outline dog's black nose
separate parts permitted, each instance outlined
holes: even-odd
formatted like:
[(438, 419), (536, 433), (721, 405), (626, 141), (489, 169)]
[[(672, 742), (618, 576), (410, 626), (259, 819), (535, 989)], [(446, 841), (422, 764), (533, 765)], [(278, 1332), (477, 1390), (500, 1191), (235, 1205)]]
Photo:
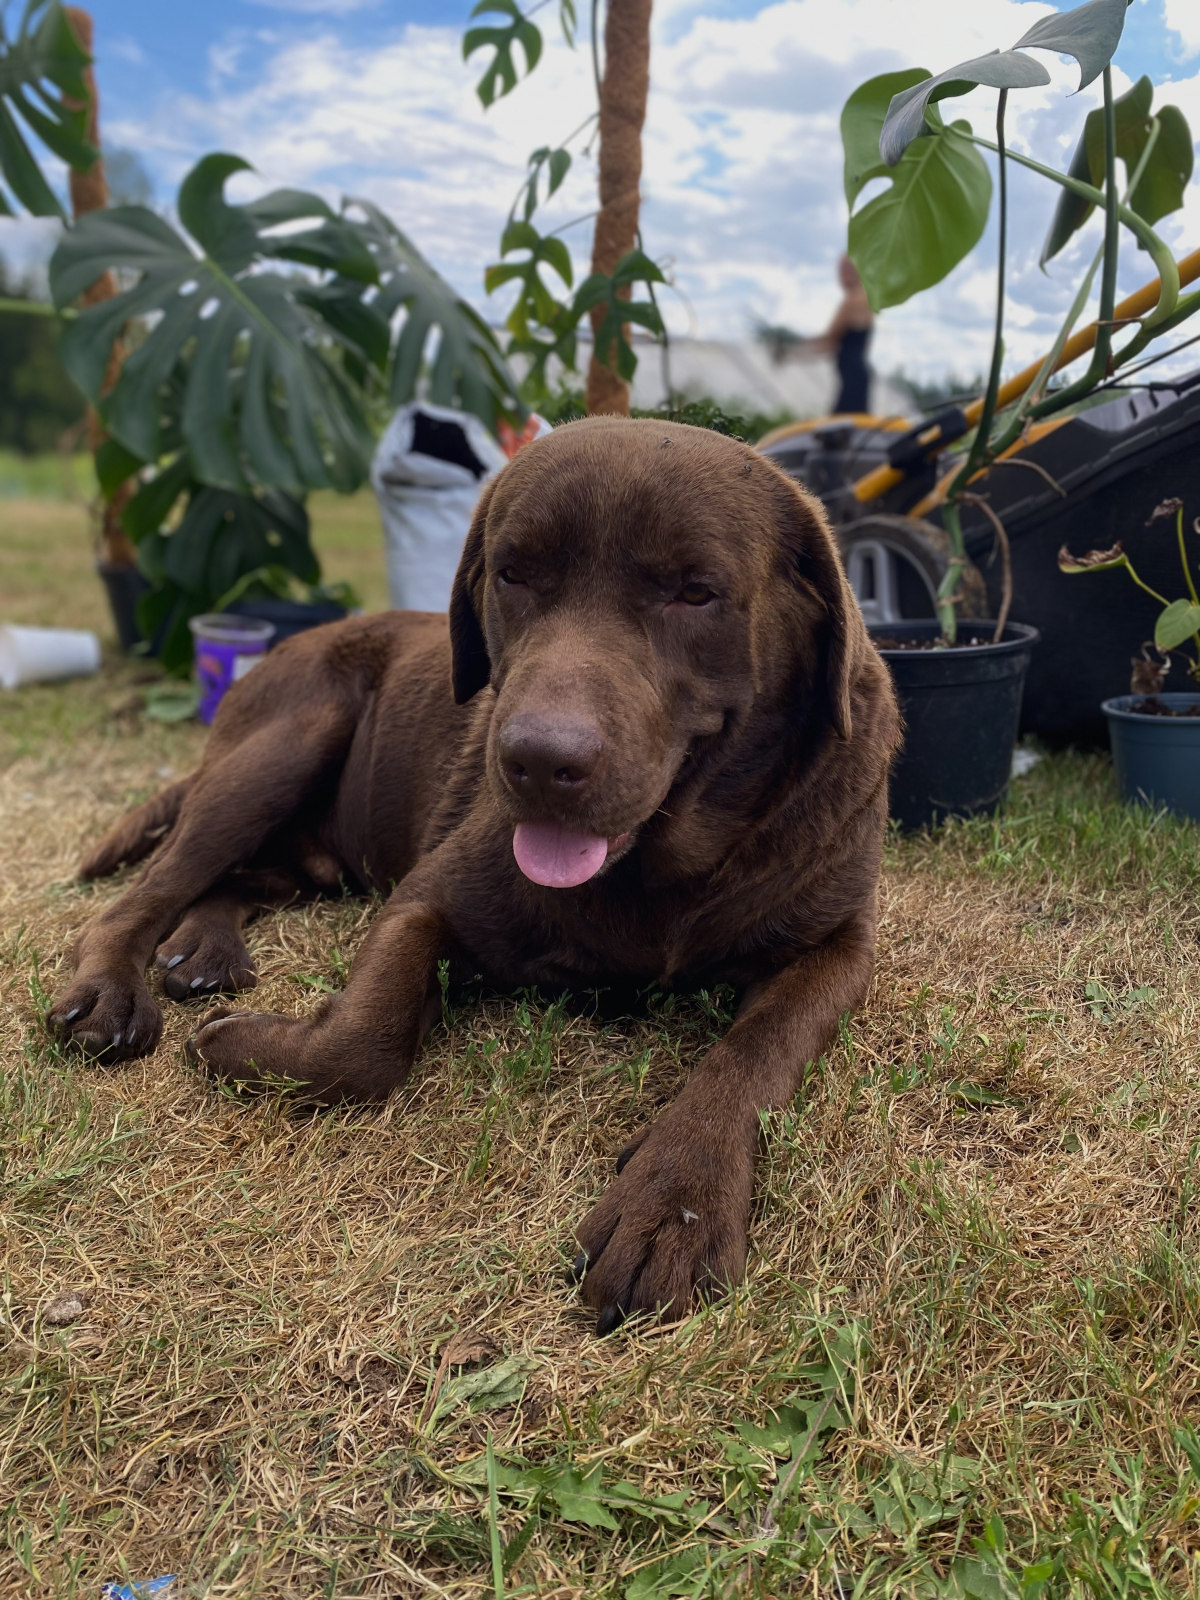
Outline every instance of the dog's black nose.
[(599, 733), (586, 723), (566, 715), (523, 712), (510, 717), (499, 733), (499, 749), (502, 769), (510, 786), (521, 796), (546, 800), (560, 799), (578, 794), (595, 773), (603, 747)]

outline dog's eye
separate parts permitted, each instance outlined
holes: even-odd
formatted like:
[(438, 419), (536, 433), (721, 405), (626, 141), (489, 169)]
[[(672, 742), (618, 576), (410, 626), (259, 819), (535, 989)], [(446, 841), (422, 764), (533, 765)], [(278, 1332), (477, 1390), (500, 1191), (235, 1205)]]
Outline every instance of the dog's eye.
[(499, 576), (502, 582), (507, 585), (514, 586), (523, 586), (526, 582), (516, 568), (509, 567), (500, 570)]
[(689, 583), (682, 588), (678, 598), (689, 605), (698, 607), (706, 605), (716, 598), (715, 592), (707, 586), (701, 583)]

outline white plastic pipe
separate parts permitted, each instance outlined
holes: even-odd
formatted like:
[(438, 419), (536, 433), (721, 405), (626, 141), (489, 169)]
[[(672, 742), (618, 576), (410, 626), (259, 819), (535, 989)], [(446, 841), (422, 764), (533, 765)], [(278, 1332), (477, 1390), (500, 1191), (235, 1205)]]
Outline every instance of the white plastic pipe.
[(97, 635), (92, 631), (0, 625), (0, 687), (10, 691), (24, 684), (95, 674), (101, 665), (101, 648)]

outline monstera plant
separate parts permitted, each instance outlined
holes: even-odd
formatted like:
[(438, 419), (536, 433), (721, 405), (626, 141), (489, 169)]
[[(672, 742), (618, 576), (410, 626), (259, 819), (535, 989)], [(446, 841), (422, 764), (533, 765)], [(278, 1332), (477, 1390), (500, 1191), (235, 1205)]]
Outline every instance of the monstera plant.
[(63, 206), (38, 166), (21, 125), (68, 165), (84, 171), (94, 164), (98, 154), (86, 139), (88, 91), (84, 75), (90, 57), (80, 45), (58, 0), (28, 0), (15, 37), (7, 32), (4, 6), (0, 11), (0, 216), (13, 216), (19, 208), (41, 217), (64, 217)]
[[(312, 488), (353, 492), (366, 477), (373, 443), (372, 415), (411, 398), (423, 376), (433, 401), (472, 410), (490, 427), (520, 412), (514, 384), (491, 332), (382, 212), (366, 202), (347, 202), (337, 213), (317, 195), (285, 188), (240, 204), (226, 198), (226, 183), (249, 165), (235, 155), (213, 154), (202, 159), (180, 185), (177, 228), (142, 206), (126, 206), (86, 215), (71, 228), (51, 259), (50, 284), (55, 303), (64, 314), (102, 273), (114, 268), (128, 285), (117, 296), (70, 317), (61, 342), (66, 369), (103, 416), (110, 437), (97, 454), (98, 475), (106, 493), (132, 477), (140, 483), (123, 516), (153, 590), (141, 600), (141, 626), (170, 668), (185, 669), (191, 658), (187, 621), (262, 570), (281, 570), (310, 585), (319, 575), (303, 500)], [(125, 348), (119, 374), (109, 388), (117, 344)]]
[[(1044, 16), (1010, 48), (961, 63), (935, 75), (922, 68), (875, 77), (853, 92), (842, 114), (846, 198), (851, 209), (848, 246), (875, 311), (900, 303), (942, 280), (979, 243), (992, 200), (992, 181), (981, 149), (998, 156), (999, 246), (994, 334), (987, 387), (971, 430), (962, 437), (960, 462), (947, 491), (943, 518), (951, 555), (937, 600), (944, 641), (956, 641), (956, 602), (966, 562), (959, 508), (976, 473), (1016, 443), (1028, 423), (1079, 402), (1155, 339), (1200, 309), (1200, 292), (1181, 297), (1177, 263), (1152, 225), (1181, 206), (1194, 161), (1191, 136), (1181, 111), (1170, 105), (1154, 109), (1152, 84), (1144, 77), (1119, 99), (1113, 92), (1111, 64), (1124, 28), (1127, 0), (1090, 0), (1076, 9)], [(1009, 162), (1016, 162), (1057, 186), (1060, 194), (1042, 253), (1042, 266), (1060, 252), (1096, 209), (1104, 214), (1103, 242), (1084, 272), (1060, 331), (1035, 380), (1013, 404), (1001, 405)], [(1087, 116), (1067, 173), (1006, 146), (1005, 119), (1009, 92), (1049, 83), (1049, 72), (1032, 51), (1071, 55), (1080, 65), (1080, 90), (1100, 78), (1104, 103)], [(1118, 347), (1113, 315), (1122, 228), (1149, 254), (1159, 274), (1159, 297)], [(1091, 362), (1077, 380), (1052, 389), (1049, 384), (1100, 272), (1097, 329)], [(944, 121), (939, 106), (982, 85), (997, 90), (996, 140), (977, 135), (967, 120)], [(929, 449), (942, 449), (949, 441), (943, 429), (929, 429)], [(860, 205), (864, 189), (880, 178), (888, 187)], [(1120, 189), (1118, 163), (1125, 168), (1125, 186)]]

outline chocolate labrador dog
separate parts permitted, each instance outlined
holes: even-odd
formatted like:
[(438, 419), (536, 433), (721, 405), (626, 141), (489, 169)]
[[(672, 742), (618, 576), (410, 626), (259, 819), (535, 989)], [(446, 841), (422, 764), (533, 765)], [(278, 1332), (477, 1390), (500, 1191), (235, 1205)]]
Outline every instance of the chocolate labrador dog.
[(888, 673), (866, 634), (818, 504), (764, 458), (736, 441), (684, 425), (603, 418), (572, 423), (524, 449), (481, 495), (454, 585), (449, 616), (400, 612), (347, 620), (286, 641), (227, 695), (198, 770), (131, 814), (81, 868), (89, 879), (155, 852), (135, 884), (81, 933), (73, 983), (48, 1016), (53, 1032), (89, 1054), (110, 1059), (147, 1054), (159, 1040), (162, 1016), (145, 983), (153, 959), (173, 999), (254, 986), (243, 926), (261, 908), (341, 883), (390, 890), (343, 991), (300, 1019), (247, 1010), (206, 1019), (188, 1049), (209, 1072), (245, 1082), (297, 1079), (315, 1100), (384, 1097), (404, 1082), (437, 1008), (439, 961), (502, 987), (736, 986), (737, 1018), (667, 1110), (619, 1157), (616, 1178), (580, 1226), (577, 1271), (602, 1333), (632, 1312), (685, 1306), (743, 1275), (761, 1109), (786, 1105), (845, 1014), (862, 1002), (872, 971), (888, 771), (899, 729)]

